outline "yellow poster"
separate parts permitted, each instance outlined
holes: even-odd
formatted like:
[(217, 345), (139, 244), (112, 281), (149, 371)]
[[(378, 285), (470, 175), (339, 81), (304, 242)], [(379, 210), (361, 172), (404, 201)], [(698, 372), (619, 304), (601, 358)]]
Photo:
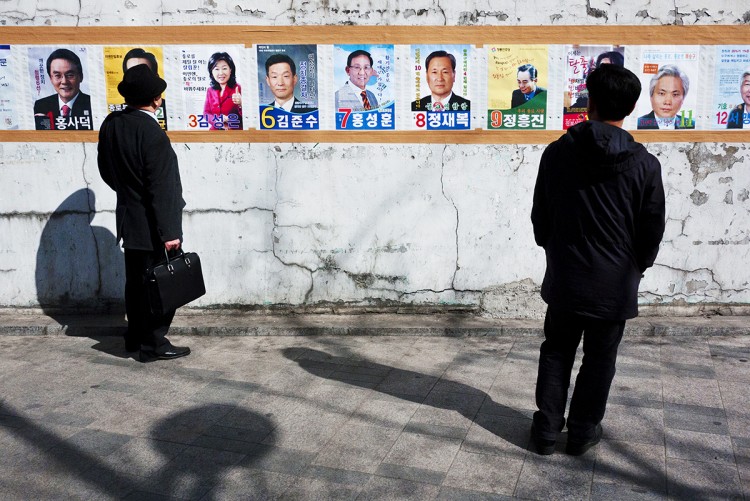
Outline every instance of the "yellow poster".
[[(124, 108), (124, 101), (116, 88), (122, 79), (125, 70), (139, 64), (146, 64), (158, 75), (163, 79), (163, 48), (156, 46), (141, 47), (121, 46), (105, 46), (103, 50), (104, 56), (104, 68), (107, 106), (108, 112), (118, 111)], [(156, 114), (162, 129), (167, 130), (166, 100), (164, 100), (161, 107)]]
[(546, 115), (548, 71), (548, 49), (546, 45), (490, 45), (487, 47), (488, 69), (488, 129), (546, 129)]

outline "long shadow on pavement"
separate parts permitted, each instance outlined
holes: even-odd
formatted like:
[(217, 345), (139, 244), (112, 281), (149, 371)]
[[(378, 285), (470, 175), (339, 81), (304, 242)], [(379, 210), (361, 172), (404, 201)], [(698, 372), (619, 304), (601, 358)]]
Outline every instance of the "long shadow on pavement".
[[(5, 493), (31, 498), (36, 493), (48, 493), (50, 489), (72, 489), (82, 497), (98, 497), (103, 494), (111, 498), (132, 499), (163, 499), (174, 497), (181, 499), (215, 499), (214, 489), (220, 487), (226, 496), (241, 498), (248, 492), (267, 494), (268, 490), (263, 471), (253, 468), (259, 464), (271, 447), (260, 442), (273, 435), (275, 426), (266, 416), (239, 407), (219, 405), (203, 405), (180, 411), (154, 423), (148, 439), (156, 457), (143, 450), (145, 444), (127, 445), (137, 437), (94, 429), (83, 428), (69, 438), (63, 439), (32, 420), (22, 415), (0, 400), (0, 425), (38, 453), (29, 456), (26, 447), (16, 452), (6, 450), (0, 484)], [(225, 474), (233, 466), (243, 466), (243, 475), (234, 482), (226, 482)], [(219, 422), (229, 412), (242, 428), (221, 426)], [(37, 475), (28, 479), (22, 475), (27, 471)], [(162, 465), (154, 471), (153, 462)], [(149, 460), (138, 459), (143, 453)], [(13, 479), (9, 484), (6, 475), (10, 475)], [(67, 497), (60, 491), (60, 499)]]
[[(302, 368), (310, 373), (323, 378), (373, 390), (408, 401), (456, 412), (507, 442), (525, 450), (529, 443), (530, 418), (516, 410), (496, 402), (486, 393), (463, 383), (414, 371), (397, 368), (363, 359), (354, 359), (335, 356), (319, 350), (302, 348), (286, 348), (281, 351), (285, 357), (296, 362)], [(439, 383), (440, 389), (433, 392)]]

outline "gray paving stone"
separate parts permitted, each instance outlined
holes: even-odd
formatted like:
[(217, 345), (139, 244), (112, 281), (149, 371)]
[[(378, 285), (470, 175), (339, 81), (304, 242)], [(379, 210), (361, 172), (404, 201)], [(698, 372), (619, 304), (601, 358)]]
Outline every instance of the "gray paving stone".
[(736, 466), (726, 464), (689, 461), (679, 459), (667, 458), (668, 490), (671, 499), (733, 500), (742, 499), (743, 495)]
[(380, 464), (388, 453), (400, 434), (400, 430), (391, 428), (367, 426), (360, 425), (349, 422), (341, 427), (315, 458), (313, 465), (371, 473), (375, 472)]
[[(195, 350), (191, 356), (172, 362), (145, 364), (123, 357), (121, 339), (56, 336), (0, 337), (5, 363), (0, 364), (0, 463), (0, 491), (2, 499), (78, 499), (259, 498), (456, 499), (657, 499), (667, 491), (671, 499), (729, 498), (747, 493), (750, 476), (750, 392), (748, 363), (740, 361), (750, 344), (749, 335), (625, 338), (604, 425), (605, 437), (601, 444), (577, 459), (563, 454), (566, 433), (562, 433), (554, 456), (544, 458), (528, 451), (540, 338), (416, 337), (411, 334), (370, 337), (249, 337), (173, 336)], [(695, 378), (690, 369), (714, 367)], [(313, 325), (323, 333), (323, 320)], [(723, 416), (724, 427), (712, 423)], [(706, 318), (695, 325), (713, 325)]]
[(523, 464), (523, 459), (512, 455), (497, 455), (479, 454), (459, 451), (443, 482), (443, 486), (508, 495), (513, 495)]
[(735, 461), (731, 438), (727, 436), (680, 430), (666, 429), (666, 458), (671, 458), (705, 462), (713, 462), (730, 464), (734, 465)]
[(435, 499), (439, 491), (439, 487), (435, 485), (398, 478), (392, 478), (373, 476), (364, 487), (356, 501), (378, 501), (382, 500), (403, 501), (426, 501)]
[(397, 439), (390, 451), (383, 461), (386, 463), (424, 469), (444, 473), (448, 470), (456, 455), (461, 445), (461, 440), (414, 433), (402, 433)]
[(523, 465), (514, 495), (519, 498), (528, 499), (548, 499), (553, 492), (555, 499), (564, 500), (574, 500), (587, 499), (591, 490), (594, 462), (594, 454), (586, 454), (582, 456), (574, 457), (561, 454), (554, 454), (550, 456), (539, 456), (531, 453), (527, 458)]
[(662, 408), (637, 407), (614, 404), (608, 404), (603, 421), (603, 435), (606, 439), (618, 441), (652, 444), (664, 444), (663, 412)]
[(664, 419), (665, 427), (668, 428), (724, 435), (729, 434), (725, 412), (723, 408), (708, 407), (693, 405), (684, 405), (669, 403), (665, 403), (664, 410)]
[[(666, 496), (666, 466), (663, 446), (630, 442), (604, 440), (597, 447), (596, 461), (593, 480), (595, 485), (600, 484), (599, 491), (602, 498), (606, 492), (612, 493), (621, 491), (622, 496), (642, 496), (646, 499), (656, 496)], [(613, 495), (610, 499), (620, 499), (620, 495)], [(617, 489), (609, 487), (617, 484)]]

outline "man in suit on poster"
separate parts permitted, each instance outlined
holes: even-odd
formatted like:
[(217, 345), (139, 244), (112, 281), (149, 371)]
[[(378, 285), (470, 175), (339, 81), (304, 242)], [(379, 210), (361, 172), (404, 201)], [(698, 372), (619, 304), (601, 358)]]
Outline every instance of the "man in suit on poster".
[(734, 108), (729, 114), (727, 122), (727, 129), (742, 129), (746, 119), (750, 121), (750, 69), (747, 69), (743, 74), (740, 80), (740, 93), (743, 103)]
[(317, 108), (302, 102), (297, 99), (294, 92), (299, 80), (297, 73), (295, 64), (291, 57), (286, 54), (278, 53), (270, 56), (265, 62), (266, 78), (266, 82), (274, 96), (274, 101), (268, 105), (293, 113), (308, 113), (316, 110)]
[(161, 316), (151, 314), (146, 285), (146, 270), (165, 259), (165, 251), (179, 250), (182, 239), (182, 212), (184, 205), (178, 162), (168, 137), (159, 125), (155, 114), (161, 105), (166, 83), (145, 64), (139, 64), (127, 70), (118, 89), (128, 106), (123, 110), (110, 113), (104, 121), (99, 132), (98, 165), (102, 178), (117, 194), (116, 221), (118, 242), (122, 238), (124, 248), (126, 277), (125, 298), (128, 326), (125, 341), (126, 351), (139, 351), (139, 359), (143, 362), (178, 358), (190, 354), (190, 348), (173, 346), (165, 336), (175, 314), (174, 310)]
[(426, 77), (431, 94), (411, 103), (411, 111), (466, 111), (470, 109), (470, 101), (452, 92), (455, 79), (456, 60), (453, 55), (440, 49), (429, 54), (425, 61)]
[(537, 86), (538, 74), (537, 68), (530, 64), (524, 64), (517, 69), (517, 83), (519, 88), (512, 92), (511, 108), (515, 108), (524, 104), (536, 96), (546, 92), (547, 89)]
[[(36, 100), (34, 104), (35, 126), (36, 130), (44, 130), (61, 128), (77, 130), (81, 129), (88, 130), (92, 129), (90, 96), (80, 91), (80, 86), (83, 79), (83, 71), (80, 59), (75, 53), (67, 49), (61, 48), (52, 52), (47, 59), (46, 64), (47, 73), (56, 93), (46, 97)], [(59, 117), (65, 118), (66, 127), (60, 127), (57, 121)]]
[(337, 90), (335, 94), (335, 107), (337, 111), (342, 108), (348, 108), (354, 111), (365, 111), (378, 108), (379, 105), (376, 97), (373, 92), (367, 89), (366, 86), (372, 76), (377, 74), (373, 66), (373, 60), (370, 53), (362, 49), (351, 52), (348, 56), (345, 70), (349, 78), (342, 87)]

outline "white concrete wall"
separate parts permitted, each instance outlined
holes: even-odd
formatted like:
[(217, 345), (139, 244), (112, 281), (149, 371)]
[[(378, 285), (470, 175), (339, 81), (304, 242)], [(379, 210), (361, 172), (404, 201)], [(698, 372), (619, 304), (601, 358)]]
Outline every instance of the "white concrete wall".
[[(185, 246), (203, 258), (208, 293), (195, 306), (235, 306), (298, 310), (463, 308), (506, 317), (539, 317), (544, 311), (537, 292), (544, 272), (544, 253), (534, 245), (529, 218), (533, 185), (543, 145), (362, 145), (300, 144), (189, 144), (174, 144), (179, 157), (187, 205), (185, 217)], [(123, 260), (114, 242), (114, 195), (98, 176), (95, 144), (0, 143), (0, 306), (98, 309), (122, 302)], [(750, 7), (745, 0), (712, 2), (590, 1), (368, 1), (274, 2), (206, 0), (137, 1), (13, 0), (0, 3), (0, 23), (7, 25), (174, 25), (203, 23), (278, 25), (303, 24), (528, 25), (543, 24), (748, 24)], [(667, 198), (668, 226), (661, 252), (642, 284), (640, 301), (647, 311), (664, 304), (672, 314), (692, 314), (707, 310), (740, 311), (750, 307), (750, 148), (744, 144), (665, 143), (647, 145), (662, 162)]]

